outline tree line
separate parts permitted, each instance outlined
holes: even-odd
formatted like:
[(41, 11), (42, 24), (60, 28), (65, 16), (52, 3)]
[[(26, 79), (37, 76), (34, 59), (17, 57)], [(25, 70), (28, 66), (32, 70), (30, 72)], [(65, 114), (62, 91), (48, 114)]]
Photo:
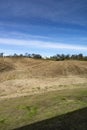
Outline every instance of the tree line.
[(66, 54), (68, 55), (62, 54), (57, 54), (55, 55), (50, 57), (50, 59), (58, 61), (63, 60), (87, 60), (87, 56), (83, 56), (83, 54), (71, 54), (73, 55)]
[[(45, 57), (45, 58), (41, 56), (43, 55), (37, 54), (33, 54), (35, 53), (31, 54), (27, 53), (23, 54), (19, 54), (15, 53), (12, 55), (5, 56), (6, 57), (24, 57), (38, 59), (45, 59), (58, 61), (67, 60), (87, 60), (87, 56), (84, 56), (82, 53), (78, 54), (71, 54), (73, 55), (67, 54), (68, 55), (62, 54), (57, 54), (49, 57)], [(4, 57), (4, 54), (3, 51), (1, 54), (0, 52), (0, 57)]]

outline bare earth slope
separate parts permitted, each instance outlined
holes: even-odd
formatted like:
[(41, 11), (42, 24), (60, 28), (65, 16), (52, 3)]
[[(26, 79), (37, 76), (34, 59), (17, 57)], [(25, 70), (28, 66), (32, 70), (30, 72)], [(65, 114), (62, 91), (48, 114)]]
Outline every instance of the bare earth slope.
[[(0, 99), (9, 98), (20, 96), (29, 95), (50, 91), (56, 90), (67, 89), (67, 88), (71, 89), (77, 85), (77, 87), (80, 86), (82, 87), (81, 84), (84, 84), (83, 87), (86, 87), (87, 81), (87, 62), (85, 61), (58, 61), (42, 60), (38, 60), (26, 58), (3, 58), (5, 59), (0, 59)], [(71, 87), (68, 87), (69, 86)]]

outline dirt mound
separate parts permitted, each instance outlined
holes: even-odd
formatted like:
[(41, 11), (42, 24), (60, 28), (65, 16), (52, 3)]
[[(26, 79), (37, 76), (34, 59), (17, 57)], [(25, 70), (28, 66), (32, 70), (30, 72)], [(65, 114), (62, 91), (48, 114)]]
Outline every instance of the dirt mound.
[(41, 77), (39, 76), (48, 77), (53, 77), (62, 76), (77, 75), (82, 75), (82, 76), (87, 74), (87, 62), (85, 61), (58, 61), (42, 60), (27, 59), (23, 60), (23, 58), (20, 62), (20, 64), (19, 68), (27, 70), (27, 71), (31, 76), (35, 76), (39, 77), (37, 76)]
[(53, 77), (62, 76), (77, 75), (87, 75), (87, 62), (85, 61), (58, 61), (42, 60), (38, 60), (27, 58), (5, 58), (3, 62), (0, 59), (0, 72), (12, 70), (16, 69), (15, 70), (15, 74), (20, 75), (25, 75), (35, 77), (41, 77), (39, 76), (46, 77)]

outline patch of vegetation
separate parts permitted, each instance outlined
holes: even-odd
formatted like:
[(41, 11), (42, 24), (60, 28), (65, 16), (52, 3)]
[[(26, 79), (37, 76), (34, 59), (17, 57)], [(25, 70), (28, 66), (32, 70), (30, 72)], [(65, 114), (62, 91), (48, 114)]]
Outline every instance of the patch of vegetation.
[(62, 97), (61, 100), (67, 100), (66, 97)]
[(26, 106), (25, 109), (27, 110), (29, 117), (32, 117), (36, 115), (37, 113), (37, 107), (30, 106)]
[(36, 115), (37, 113), (37, 107), (31, 106), (26, 106), (22, 108), (22, 109), (26, 110), (29, 117), (32, 117)]
[(6, 119), (2, 118), (0, 118), (0, 124), (4, 124), (6, 121)]

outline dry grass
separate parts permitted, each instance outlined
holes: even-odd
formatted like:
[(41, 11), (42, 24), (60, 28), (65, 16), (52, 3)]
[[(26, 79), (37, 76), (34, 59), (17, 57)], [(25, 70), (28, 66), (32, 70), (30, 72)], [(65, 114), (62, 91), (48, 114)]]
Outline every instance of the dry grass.
[(45, 92), (59, 90), (63, 89), (67, 89), (66, 85), (71, 85), (70, 89), (73, 88), (73, 84), (86, 84), (87, 82), (86, 78), (87, 76), (87, 62), (85, 61), (58, 61), (42, 60), (38, 60), (26, 58), (3, 58), (5, 59), (0, 59), (0, 98), (10, 98), (19, 96), (36, 94)]

